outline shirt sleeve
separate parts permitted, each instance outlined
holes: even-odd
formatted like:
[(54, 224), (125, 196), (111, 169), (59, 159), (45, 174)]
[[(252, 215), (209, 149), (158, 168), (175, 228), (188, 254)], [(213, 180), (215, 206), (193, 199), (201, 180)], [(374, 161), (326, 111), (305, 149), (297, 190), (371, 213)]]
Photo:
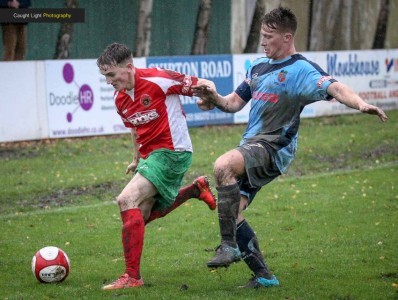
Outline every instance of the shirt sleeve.
[(193, 95), (192, 86), (197, 84), (198, 80), (198, 78), (197, 77), (179, 73), (174, 71), (168, 70), (164, 70), (165, 77), (167, 77), (172, 80), (170, 85), (168, 89), (167, 90), (166, 95), (176, 94), (181, 95), (187, 96), (191, 96)]
[(251, 92), (250, 85), (249, 85), (247, 80), (245, 80), (236, 88), (235, 93), (239, 95), (240, 98), (246, 102), (248, 102), (251, 100), (252, 96)]
[(255, 60), (253, 62), (247, 70), (246, 73), (246, 79), (236, 88), (235, 93), (239, 95), (241, 99), (245, 101), (246, 103), (250, 101), (252, 98), (252, 94), (250, 85), (252, 74), (252, 72), (253, 68), (265, 61), (263, 57)]
[(327, 93), (327, 89), (330, 84), (337, 81), (325, 72), (316, 64), (312, 63), (307, 65), (306, 67), (302, 69), (296, 80), (297, 85), (296, 88), (301, 96), (311, 101), (328, 100), (334, 98)]

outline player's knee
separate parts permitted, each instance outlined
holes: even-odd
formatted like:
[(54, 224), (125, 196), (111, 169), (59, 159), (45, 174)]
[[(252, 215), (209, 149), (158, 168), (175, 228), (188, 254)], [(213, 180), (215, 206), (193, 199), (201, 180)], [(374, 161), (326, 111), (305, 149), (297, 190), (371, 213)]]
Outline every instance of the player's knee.
[(215, 180), (217, 185), (225, 185), (229, 184), (233, 181), (235, 181), (235, 176), (230, 164), (229, 164), (227, 160), (220, 158), (218, 159), (217, 159), (214, 165), (214, 174)]
[(116, 201), (119, 207), (123, 206), (123, 204), (124, 204), (126, 200), (124, 196), (121, 194), (120, 195), (116, 197)]
[(219, 160), (221, 159), (217, 159), (214, 164), (214, 170), (213, 168), (214, 176), (216, 180), (220, 178), (220, 176), (223, 172), (226, 166), (225, 165), (222, 161)]
[(134, 208), (136, 207), (134, 203), (134, 201), (132, 201), (131, 197), (129, 197), (123, 193), (116, 197), (116, 201), (118, 205), (122, 211), (128, 209)]
[(220, 173), (224, 171), (229, 167), (227, 161), (222, 157), (218, 157), (220, 158), (217, 158), (214, 164), (214, 173)]

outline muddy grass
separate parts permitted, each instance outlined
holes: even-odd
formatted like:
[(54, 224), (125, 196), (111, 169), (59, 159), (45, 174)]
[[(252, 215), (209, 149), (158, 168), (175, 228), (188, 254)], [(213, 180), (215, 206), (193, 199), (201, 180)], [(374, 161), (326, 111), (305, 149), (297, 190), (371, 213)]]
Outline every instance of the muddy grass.
[[(398, 147), (392, 147), (389, 145), (384, 144), (374, 148), (365, 148), (359, 153), (355, 153), (345, 152), (338, 155), (329, 156), (318, 154), (313, 154), (310, 158), (305, 161), (300, 159), (300, 153), (294, 161), (291, 168), (289, 169), (287, 174), (290, 176), (301, 176), (310, 174), (314, 172), (323, 172), (325, 171), (330, 172), (356, 169), (364, 166), (365, 164), (369, 165), (376, 165), (386, 160), (391, 162), (391, 158), (398, 158)], [(307, 160), (314, 162), (309, 164)], [(320, 170), (321, 166), (325, 169)]]
[(52, 139), (48, 139), (27, 141), (11, 142), (6, 142), (0, 143), (0, 160), (4, 159), (5, 160), (9, 159), (28, 158), (38, 156), (44, 147), (52, 145), (59, 142), (72, 143), (76, 140), (103, 139), (120, 139), (122, 135), (109, 135), (105, 136), (98, 136), (78, 137), (74, 138)]
[(39, 154), (39, 150), (38, 146), (32, 143), (27, 147), (12, 145), (7, 146), (6, 144), (1, 144), (0, 147), (0, 160), (18, 159), (21, 158), (31, 158), (36, 156)]
[(82, 204), (84, 203), (85, 196), (89, 196), (91, 202), (96, 199), (99, 201), (113, 201), (123, 188), (123, 182), (114, 181), (116, 182), (107, 182), (86, 187), (81, 187), (58, 190), (49, 194), (27, 199), (21, 200), (14, 203), (9, 203), (7, 207), (0, 208), (0, 213), (4, 213), (6, 211), (11, 211), (15, 212), (20, 211), (29, 211), (39, 209), (48, 209), (73, 205)]
[[(96, 199), (99, 201), (108, 201), (113, 200), (121, 191), (125, 182), (119, 181), (114, 181), (82, 187), (63, 189), (47, 194), (39, 196), (29, 196), (25, 199), (14, 203), (4, 203), (5, 207), (0, 208), (0, 213), (20, 211), (26, 211), (38, 209), (45, 209), (79, 204), (84, 203), (84, 199), (90, 197), (91, 201)], [(314, 154), (310, 161), (315, 163), (310, 164), (301, 160), (299, 155), (288, 172), (287, 176), (301, 176), (309, 174), (313, 172), (318, 172), (318, 165), (326, 168), (327, 172), (354, 169), (358, 167), (359, 162), (363, 165), (364, 161), (369, 161), (369, 163), (375, 163), (375, 161), (383, 161), (384, 156), (385, 157), (398, 157), (398, 148), (386, 144), (370, 149), (362, 149), (359, 160), (358, 153), (354, 154), (348, 152), (333, 156), (329, 156)], [(29, 158), (39, 156), (44, 146), (53, 144), (59, 140), (53, 140), (50, 139), (46, 140), (10, 143), (0, 143), (0, 160), (16, 159), (21, 158)], [(109, 136), (105, 138), (113, 138)], [(119, 139), (119, 136), (114, 137)]]

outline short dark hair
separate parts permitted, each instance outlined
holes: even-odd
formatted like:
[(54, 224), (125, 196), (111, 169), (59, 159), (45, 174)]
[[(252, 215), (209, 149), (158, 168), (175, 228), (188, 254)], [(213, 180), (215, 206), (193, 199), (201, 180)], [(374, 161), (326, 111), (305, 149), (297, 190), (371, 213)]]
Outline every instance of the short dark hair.
[(132, 52), (126, 45), (118, 43), (113, 43), (109, 45), (108, 45), (103, 52), (99, 57), (97, 60), (97, 66), (101, 69), (105, 69), (109, 66), (114, 66), (131, 61), (133, 57)]
[(279, 7), (271, 11), (265, 15), (263, 19), (262, 24), (270, 28), (277, 30), (277, 31), (288, 32), (292, 33), (294, 35), (296, 31), (297, 27), (297, 19), (294, 13), (288, 8), (280, 6)]

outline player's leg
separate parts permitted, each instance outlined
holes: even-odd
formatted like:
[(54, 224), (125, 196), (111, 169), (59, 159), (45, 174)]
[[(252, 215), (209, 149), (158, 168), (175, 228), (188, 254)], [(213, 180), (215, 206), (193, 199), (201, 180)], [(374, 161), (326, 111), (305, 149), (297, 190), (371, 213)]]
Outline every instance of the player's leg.
[(212, 260), (206, 264), (211, 268), (223, 267), (227, 267), (233, 262), (240, 260), (240, 252), (236, 240), (236, 222), (238, 215), (240, 199), (240, 193), (239, 186), (236, 179), (243, 175), (245, 171), (244, 166), (244, 159), (242, 154), (238, 150), (234, 149), (221, 156), (216, 160), (214, 168), (214, 174), (216, 182), (218, 194), (218, 215), (221, 238), (221, 244)]
[(137, 287), (144, 284), (140, 274), (140, 264), (144, 241), (145, 225), (144, 217), (149, 215), (151, 209), (155, 202), (154, 197), (157, 193), (155, 186), (147, 179), (137, 172), (132, 179), (117, 198), (117, 201), (120, 208), (122, 221), (123, 225), (122, 230), (122, 239), (125, 262), (125, 273), (115, 281), (103, 287), (104, 290), (108, 290)]
[[(139, 171), (154, 184), (159, 194), (156, 204), (153, 208), (151, 214), (146, 221), (147, 223), (155, 219), (166, 215), (179, 206), (187, 200), (193, 197), (198, 197), (209, 196), (208, 193), (211, 193), (207, 180), (205, 186), (203, 181), (204, 177), (200, 177), (191, 185), (184, 189), (180, 189), (185, 174), (188, 170), (192, 163), (192, 153), (187, 151), (184, 152), (172, 151), (165, 149), (154, 151), (150, 156), (152, 160), (151, 165), (152, 173), (155, 172), (157, 176), (152, 176), (152, 174), (147, 174), (149, 169), (150, 168), (138, 168)], [(204, 192), (198, 187), (205, 188)]]
[[(257, 141), (244, 144), (220, 157), (215, 164), (215, 174), (219, 201), (218, 205), (220, 229), (222, 238), (221, 245), (218, 249), (215, 257), (208, 263), (208, 267), (227, 267), (233, 262), (238, 260), (240, 253), (239, 247), (236, 246), (236, 224), (241, 196), (241, 182), (246, 180), (248, 187), (259, 190), (261, 187), (280, 175), (279, 170), (273, 160), (271, 154), (273, 150), (268, 148)], [(239, 179), (240, 185), (236, 180)]]
[(194, 198), (196, 198), (206, 203), (211, 210), (215, 210), (216, 206), (216, 199), (214, 195), (211, 190), (207, 177), (201, 176), (196, 178), (192, 184), (187, 186), (180, 189), (176, 198), (172, 205), (163, 209), (158, 209), (154, 208), (151, 212), (150, 215), (146, 221), (146, 224), (156, 219), (163, 217), (180, 206), (188, 200)]
[(17, 39), (16, 24), (1, 24), (2, 28), (3, 48), (3, 61), (13, 61), (15, 57), (15, 49), (17, 41)]
[(24, 60), (25, 56), (27, 39), (27, 26), (24, 24), (14, 24), (18, 26), (16, 26), (16, 36), (17, 34), (16, 40), (15, 53), (14, 60)]
[[(254, 274), (254, 276), (244, 287), (252, 288), (278, 286), (279, 281), (270, 271), (265, 261), (259, 246), (257, 237), (253, 230), (243, 215), (243, 211), (252, 203), (257, 193), (260, 191), (261, 187), (267, 184), (280, 175), (280, 172), (273, 162), (270, 154), (265, 148), (257, 147), (250, 147), (249, 151), (242, 150), (245, 154), (245, 162), (247, 165), (247, 169), (246, 177), (239, 180), (239, 184), (241, 195), (241, 200), (237, 223), (237, 241), (244, 261)], [(255, 157), (260, 159), (251, 159)]]
[(237, 225), (237, 240), (240, 250), (242, 254), (242, 258), (250, 269), (253, 271), (254, 275), (244, 287), (251, 288), (278, 286), (279, 282), (277, 278), (270, 271), (265, 261), (260, 249), (258, 241), (256, 235), (251, 227), (247, 221), (245, 219)]
[(242, 196), (237, 225), (237, 242), (244, 261), (254, 274), (254, 275), (244, 287), (251, 288), (268, 287), (280, 285), (278, 279), (272, 274), (267, 265), (260, 249), (257, 237), (255, 233), (247, 221), (243, 216), (243, 210), (248, 206), (248, 199), (244, 196)]

